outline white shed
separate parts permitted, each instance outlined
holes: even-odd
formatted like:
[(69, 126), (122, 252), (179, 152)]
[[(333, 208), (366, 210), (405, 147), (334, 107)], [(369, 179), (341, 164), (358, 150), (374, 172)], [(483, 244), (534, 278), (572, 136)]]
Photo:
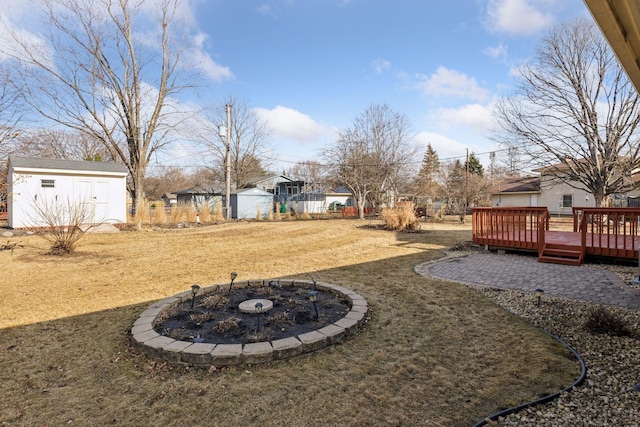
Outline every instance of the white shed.
[(87, 210), (89, 217), (87, 222), (96, 223), (126, 223), (126, 181), (129, 170), (121, 164), (87, 161), (73, 161), (58, 159), (17, 157), (13, 156), (9, 158), (8, 171), (8, 227), (19, 228), (49, 225), (38, 212), (44, 208), (48, 211), (55, 209), (65, 214), (60, 215), (62, 222), (68, 221), (69, 211), (75, 209)]

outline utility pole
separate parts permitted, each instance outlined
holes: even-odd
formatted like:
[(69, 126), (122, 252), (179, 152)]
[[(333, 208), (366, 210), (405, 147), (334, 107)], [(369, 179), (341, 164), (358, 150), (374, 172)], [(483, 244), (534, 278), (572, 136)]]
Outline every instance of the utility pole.
[(465, 204), (464, 208), (465, 210), (465, 214), (466, 216), (466, 211), (468, 207), (469, 203), (468, 191), (469, 177), (469, 152), (467, 147), (466, 150), (466, 160), (465, 187)]
[(231, 157), (230, 153), (231, 133), (231, 104), (225, 104), (227, 124), (226, 127), (226, 156), (225, 160), (226, 178), (226, 199), (225, 203), (226, 213), (226, 219), (231, 220), (230, 198), (231, 188)]

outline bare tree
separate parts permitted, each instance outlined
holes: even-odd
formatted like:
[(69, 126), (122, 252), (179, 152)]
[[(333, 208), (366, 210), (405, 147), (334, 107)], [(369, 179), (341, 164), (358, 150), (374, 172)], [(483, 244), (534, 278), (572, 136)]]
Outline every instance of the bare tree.
[(18, 128), (18, 124), (21, 118), (21, 99), (19, 95), (20, 91), (16, 87), (11, 74), (7, 66), (0, 64), (0, 159), (6, 159), (11, 149), (12, 141), (21, 133)]
[(307, 160), (297, 163), (287, 171), (287, 175), (292, 178), (297, 180), (304, 181), (308, 191), (320, 188), (323, 186), (325, 177), (324, 167), (320, 162), (313, 160)]
[(214, 126), (209, 126), (209, 135), (204, 138), (213, 155), (213, 161), (210, 168), (218, 181), (225, 182), (226, 141), (218, 132), (217, 125), (226, 125), (226, 105), (231, 105), (231, 140), (230, 144), (231, 166), (231, 182), (238, 188), (242, 188), (253, 178), (265, 175), (269, 163), (264, 161), (266, 153), (269, 149), (270, 130), (267, 123), (259, 118), (254, 109), (249, 106), (248, 102), (231, 97), (229, 97), (224, 103), (212, 109), (207, 120)]
[(166, 193), (185, 189), (204, 183), (201, 176), (196, 173), (190, 173), (181, 168), (177, 167), (166, 166), (153, 169), (145, 181), (145, 193), (149, 200), (158, 200)]
[(101, 141), (86, 133), (73, 130), (33, 129), (19, 134), (15, 139), (12, 151), (14, 155), (43, 157), (64, 159), (69, 160), (84, 160), (112, 161), (117, 160), (111, 157), (111, 153), (105, 147)]
[(640, 147), (637, 130), (640, 119), (639, 98), (603, 37), (593, 23), (580, 19), (555, 27), (540, 43), (534, 60), (520, 69), (520, 87), (516, 94), (501, 101), (497, 109), (496, 118), (503, 132), (495, 138), (529, 159), (529, 167), (546, 168), (549, 174), (575, 188), (587, 189), (593, 194), (596, 206), (600, 206), (605, 196), (630, 190), (633, 186), (631, 175), (640, 165)]
[(23, 97), (35, 110), (52, 121), (84, 133), (102, 142), (112, 156), (128, 167), (131, 177), (128, 189), (134, 202), (134, 209), (142, 204), (145, 173), (151, 156), (169, 142), (169, 136), (176, 122), (175, 102), (172, 98), (190, 86), (184, 79), (187, 68), (182, 58), (188, 39), (186, 21), (180, 15), (180, 0), (135, 1), (117, 0), (42, 0), (42, 20), (39, 35), (43, 43), (33, 43), (31, 38), (24, 38), (21, 31), (13, 27), (5, 28), (11, 42), (5, 40), (0, 50), (19, 64), (28, 89)]
[(338, 184), (347, 186), (353, 194), (358, 204), (359, 218), (363, 219), (366, 200), (373, 195), (396, 193), (399, 182), (406, 178), (411, 160), (416, 154), (417, 148), (411, 144), (410, 123), (406, 116), (395, 112), (386, 105), (371, 105), (360, 115), (355, 118), (352, 127), (338, 133), (337, 141), (322, 154), (332, 167), (331, 175)]

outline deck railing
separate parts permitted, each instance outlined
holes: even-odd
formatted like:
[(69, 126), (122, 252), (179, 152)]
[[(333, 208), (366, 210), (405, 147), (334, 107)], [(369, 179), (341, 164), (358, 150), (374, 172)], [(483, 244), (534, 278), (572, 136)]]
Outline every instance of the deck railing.
[(485, 208), (474, 208), (472, 217), (473, 243), (527, 249), (538, 249), (540, 234), (544, 237), (544, 233), (538, 233), (549, 229), (549, 215), (546, 207), (487, 207)]
[(637, 258), (640, 245), (640, 208), (597, 208), (573, 207), (574, 232), (580, 232), (582, 236), (582, 244), (586, 249), (586, 254), (615, 257), (630, 258)]

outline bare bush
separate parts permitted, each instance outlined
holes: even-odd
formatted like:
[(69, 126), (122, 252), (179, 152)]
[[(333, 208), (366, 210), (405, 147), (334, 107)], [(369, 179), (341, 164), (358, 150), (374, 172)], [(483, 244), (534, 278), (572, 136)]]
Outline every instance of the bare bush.
[(41, 198), (37, 199), (33, 204), (34, 212), (30, 218), (31, 230), (48, 242), (50, 246), (48, 254), (55, 255), (61, 255), (74, 252), (80, 241), (88, 231), (98, 225), (93, 222), (93, 207), (87, 203), (73, 202), (67, 198), (66, 204)]
[(584, 329), (592, 333), (601, 334), (606, 334), (612, 336), (629, 336), (633, 334), (626, 320), (602, 306), (599, 306), (589, 311), (587, 318), (584, 324)]
[(386, 208), (382, 210), (381, 217), (385, 224), (385, 228), (389, 230), (399, 231), (416, 230), (420, 228), (419, 221), (414, 212), (414, 204), (411, 202), (401, 202), (391, 208)]

